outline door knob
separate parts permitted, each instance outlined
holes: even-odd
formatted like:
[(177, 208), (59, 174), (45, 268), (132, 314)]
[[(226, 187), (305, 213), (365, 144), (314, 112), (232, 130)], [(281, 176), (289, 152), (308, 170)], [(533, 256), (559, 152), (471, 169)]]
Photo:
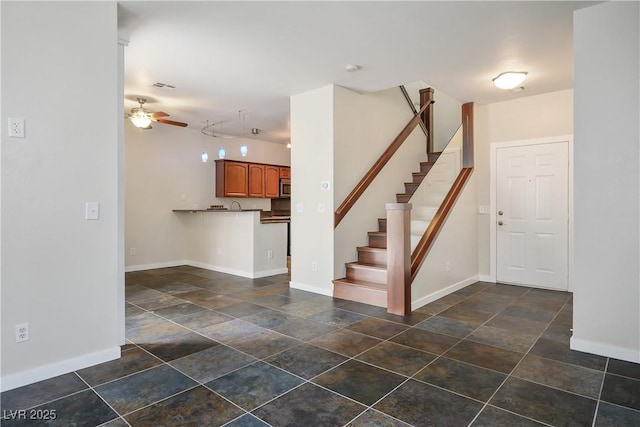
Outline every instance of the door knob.
[(503, 221), (498, 221), (498, 225), (501, 226), (503, 225)]
[(501, 216), (503, 215), (503, 211), (499, 210), (501, 211), (498, 211), (498, 215)]

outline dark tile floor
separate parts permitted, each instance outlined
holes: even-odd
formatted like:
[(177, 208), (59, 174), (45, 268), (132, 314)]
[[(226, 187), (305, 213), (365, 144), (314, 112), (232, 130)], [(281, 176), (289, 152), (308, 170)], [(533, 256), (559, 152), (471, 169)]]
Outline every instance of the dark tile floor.
[[(290, 289), (287, 275), (251, 280), (186, 266), (127, 274), (126, 298), (127, 340), (120, 359), (1, 394), (2, 425), (119, 426), (428, 426), (635, 426), (640, 425), (640, 365), (569, 350), (572, 304), (572, 294), (480, 282), (460, 290), (422, 308), (406, 318), (387, 314), (384, 309)], [(53, 422), (18, 419), (31, 416), (55, 413)]]

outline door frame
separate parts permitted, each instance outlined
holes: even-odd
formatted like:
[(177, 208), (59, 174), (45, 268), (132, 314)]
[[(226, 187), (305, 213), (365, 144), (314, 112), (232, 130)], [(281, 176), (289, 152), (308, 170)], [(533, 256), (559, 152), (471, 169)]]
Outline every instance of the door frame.
[(573, 272), (574, 258), (573, 225), (574, 221), (573, 214), (573, 135), (562, 135), (552, 137), (538, 138), (490, 143), (490, 199), (489, 222), (489, 262), (490, 266), (489, 273), (489, 280), (495, 283), (497, 279), (497, 228), (496, 224), (497, 220), (496, 208), (497, 188), (497, 149), (521, 146), (537, 145), (561, 142), (567, 142), (568, 154), (568, 227), (567, 288), (569, 292), (573, 292)]

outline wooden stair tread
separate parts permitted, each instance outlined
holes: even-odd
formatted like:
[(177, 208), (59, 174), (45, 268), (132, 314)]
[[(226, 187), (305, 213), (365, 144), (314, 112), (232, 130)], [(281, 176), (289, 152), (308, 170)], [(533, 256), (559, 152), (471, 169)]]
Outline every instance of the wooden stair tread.
[(386, 252), (386, 250), (385, 248), (381, 248), (366, 246), (360, 246), (356, 249), (360, 251), (377, 252)]
[(386, 271), (386, 267), (377, 265), (364, 264), (356, 262), (348, 262), (350, 263), (345, 263), (346, 268), (361, 269), (372, 269), (380, 271)]

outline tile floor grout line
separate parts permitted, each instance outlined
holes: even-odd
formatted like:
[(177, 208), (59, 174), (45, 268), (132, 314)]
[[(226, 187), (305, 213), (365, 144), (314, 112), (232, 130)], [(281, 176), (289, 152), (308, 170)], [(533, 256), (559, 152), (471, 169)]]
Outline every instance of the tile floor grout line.
[(600, 388), (596, 402), (596, 405), (595, 410), (593, 416), (592, 427), (595, 427), (598, 413), (601, 401), (603, 388), (607, 373), (609, 364), (610, 362), (610, 358), (607, 358), (600, 386)]
[[(77, 371), (74, 371), (74, 374), (83, 382), (88, 386), (90, 390), (110, 408), (117, 416), (117, 417), (112, 420), (107, 421), (110, 422), (118, 418), (120, 418), (124, 419), (117, 410), (98, 393), (92, 386), (79, 375)], [(130, 425), (126, 420), (124, 421), (129, 425)]]

